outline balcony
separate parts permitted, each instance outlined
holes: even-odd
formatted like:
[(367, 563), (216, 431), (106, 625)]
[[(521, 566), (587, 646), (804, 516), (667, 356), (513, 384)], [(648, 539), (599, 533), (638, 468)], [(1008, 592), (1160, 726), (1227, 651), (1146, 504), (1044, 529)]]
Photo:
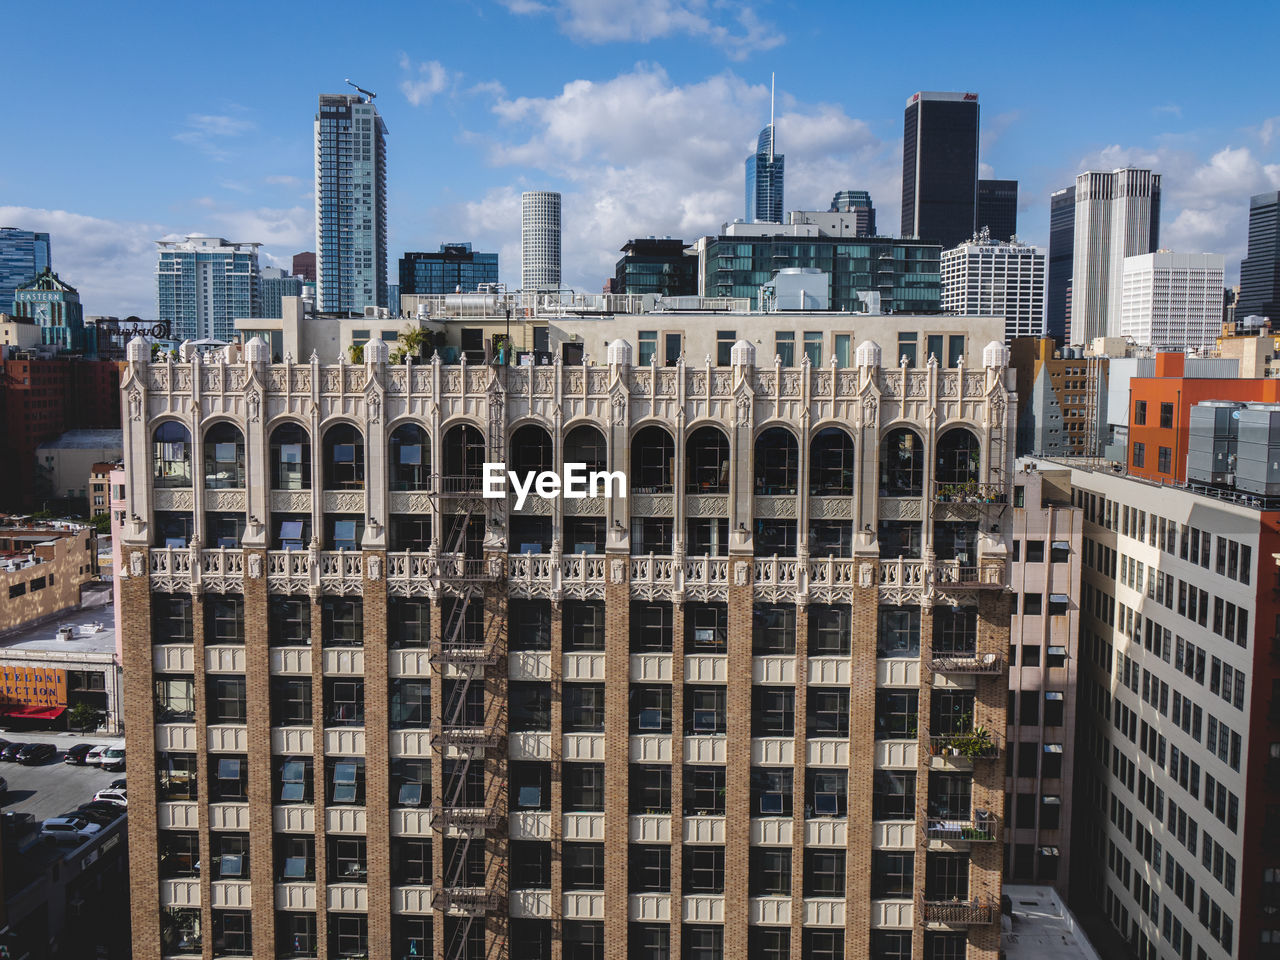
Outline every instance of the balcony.
[(930, 818), (927, 823), (927, 838), (931, 841), (941, 841), (946, 843), (967, 842), (995, 842), (998, 822), (992, 813), (976, 814), (969, 819), (949, 818)]
[(1001, 748), (985, 731), (967, 731), (967, 732), (937, 735), (931, 735), (930, 740), (930, 750), (934, 760), (942, 760), (944, 764), (949, 760), (961, 761), (994, 760), (1000, 758)]
[(1004, 668), (1003, 659), (994, 653), (980, 655), (975, 651), (945, 651), (931, 660), (931, 669), (937, 673), (966, 674), (1000, 674)]
[(1003, 483), (982, 483), (975, 481), (948, 483), (934, 480), (934, 499), (937, 504), (974, 507), (979, 508), (1002, 507), (1007, 505), (1007, 495)]
[(935, 563), (935, 582), (940, 588), (955, 587), (967, 589), (1001, 589), (1004, 585), (1004, 562), (987, 562), (978, 566), (964, 565), (958, 560), (946, 560)]
[(495, 829), (501, 822), (501, 816), (487, 807), (449, 807), (439, 806), (432, 809), (432, 822), (442, 828), (454, 828), (467, 831), (488, 830)]
[(995, 922), (999, 916), (998, 905), (987, 901), (964, 901), (956, 900), (942, 901), (925, 899), (922, 904), (923, 919), (926, 924), (933, 923), (951, 926), (965, 926), (989, 924)]
[(496, 910), (501, 906), (501, 899), (497, 893), (484, 887), (446, 887), (440, 891), (437, 901), (438, 906), (447, 912), (473, 916), (479, 916), (489, 911)]

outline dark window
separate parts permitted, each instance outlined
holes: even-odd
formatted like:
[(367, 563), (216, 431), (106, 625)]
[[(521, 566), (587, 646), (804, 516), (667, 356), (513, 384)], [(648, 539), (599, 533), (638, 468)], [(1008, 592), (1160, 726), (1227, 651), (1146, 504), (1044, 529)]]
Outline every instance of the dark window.
[(671, 849), (669, 845), (630, 845), (629, 850), (629, 864), (630, 878), (629, 889), (631, 893), (651, 892), (666, 893), (670, 892)]
[(914, 852), (903, 852), (878, 850), (873, 852), (871, 875), (873, 898), (912, 898), (914, 894)]
[(726, 604), (712, 603), (693, 603), (685, 606), (685, 644), (687, 652), (706, 653), (725, 653), (727, 643), (728, 613)]
[(873, 930), (871, 940), (871, 955), (879, 960), (911, 960), (912, 952), (912, 930)]
[(806, 817), (844, 817), (847, 812), (847, 771), (811, 768), (806, 771)]
[(814, 656), (849, 656), (851, 651), (851, 607), (816, 604), (809, 607), (809, 655)]
[(807, 694), (807, 729), (806, 734), (809, 738), (824, 737), (848, 738), (850, 728), (850, 695), (848, 689), (836, 688), (810, 687)]
[(790, 931), (787, 927), (777, 928), (752, 925), (748, 927), (748, 960), (790, 960)]
[(191, 596), (187, 595), (157, 593), (152, 595), (152, 619), (153, 641), (157, 643), (192, 643), (194, 638)]
[(563, 767), (563, 793), (565, 809), (571, 811), (603, 811), (605, 785), (604, 772), (604, 765), (599, 763), (564, 762)]
[(633, 601), (631, 609), (631, 649), (635, 652), (671, 652), (673, 623), (671, 603)]
[(725, 852), (722, 846), (698, 846), (686, 845), (683, 850), (682, 855), (684, 866), (684, 882), (683, 889), (685, 893), (723, 894), (724, 890), (724, 878)]
[(792, 850), (788, 848), (757, 847), (750, 849), (750, 895), (755, 896), (775, 895), (790, 896), (792, 885)]
[(753, 816), (775, 816), (792, 817), (793, 803), (792, 791), (794, 771), (789, 768), (765, 768), (753, 767), (751, 771), (751, 810)]
[(844, 960), (844, 932), (840, 930), (826, 930), (810, 928), (805, 928), (802, 935), (802, 946), (803, 956), (809, 960)]
[(551, 616), (550, 605), (547, 601), (535, 600), (512, 600), (509, 607), (509, 646), (514, 651), (543, 651), (551, 649)]
[(633, 765), (630, 769), (630, 813), (635, 814), (669, 814), (671, 810), (671, 765), (651, 766)]
[(366, 915), (332, 914), (329, 916), (330, 954), (339, 958), (355, 958), (368, 956), (368, 919)]
[(752, 736), (757, 737), (775, 736), (793, 737), (795, 732), (795, 687), (774, 687), (752, 686)]
[(685, 816), (696, 815), (724, 815), (726, 782), (725, 768), (720, 766), (684, 766), (684, 812)]
[(205, 643), (210, 644), (224, 643), (233, 644), (244, 644), (244, 602), (242, 596), (229, 594), (216, 594), (206, 597), (205, 603), (206, 619), (205, 617), (206, 630)]
[(246, 682), (244, 677), (226, 675), (214, 675), (208, 683), (209, 709), (209, 721), (217, 723), (228, 723), (241, 724), (246, 722), (247, 713), (246, 696)]
[(363, 644), (363, 604), (362, 599), (325, 596), (322, 601), (321, 609), (322, 631), (322, 641), (325, 646), (357, 646)]
[(391, 882), (396, 885), (429, 885), (432, 881), (431, 840), (405, 837), (392, 837), (391, 842)]
[(213, 949), (215, 956), (252, 956), (251, 916), (249, 911), (213, 910)]
[(597, 601), (566, 601), (563, 606), (562, 623), (564, 650), (604, 650), (604, 603)]
[(564, 960), (604, 960), (604, 923), (600, 921), (573, 921), (567, 920), (563, 922)]
[(726, 688), (722, 686), (694, 686), (686, 685), (684, 697), (685, 707), (685, 735), (705, 735), (724, 734), (726, 730)]
[(363, 726), (365, 703), (363, 678), (328, 677), (324, 681), (325, 724), (331, 726)]
[(567, 890), (602, 890), (604, 886), (604, 844), (597, 843), (564, 842), (562, 846), (564, 887)]
[(1173, 425), (1173, 402), (1162, 402), (1160, 406), (1160, 427), (1163, 429), (1170, 429)]
[(197, 772), (197, 760), (195, 754), (164, 752), (157, 752), (158, 796), (160, 800), (197, 800), (198, 777)]
[(249, 880), (249, 840), (247, 834), (218, 832), (211, 835), (211, 843), (214, 853), (215, 878), (226, 880)]
[(431, 798), (431, 780), (430, 761), (425, 759), (398, 758), (391, 762), (391, 798), (394, 806), (420, 808), (429, 805)]
[(874, 774), (873, 801), (873, 820), (914, 820), (916, 816), (916, 774), (912, 772), (899, 772), (883, 770), (876, 770)]
[(846, 855), (844, 850), (830, 850), (809, 848), (805, 850), (804, 881), (804, 895), (808, 897), (813, 896), (834, 897), (843, 896), (845, 891)]
[(159, 871), (162, 878), (194, 877), (199, 875), (198, 866), (200, 857), (198, 835), (194, 832), (164, 830), (159, 833)]
[(210, 758), (211, 800), (236, 802), (247, 800), (247, 759), (242, 756), (214, 755)]
[(604, 732), (604, 684), (566, 683), (563, 686), (562, 725), (565, 732)]
[(638, 960), (670, 960), (670, 926), (666, 924), (648, 924), (630, 923), (629, 927), (630, 951), (629, 956)]
[(431, 721), (430, 697), (430, 681), (394, 677), (391, 681), (390, 700), (390, 723), (392, 727), (426, 727)]
[(311, 634), (311, 600), (307, 597), (283, 596), (274, 595), (269, 598), (268, 609), (268, 635), (269, 643), (274, 646), (305, 645), (310, 644)]
[(508, 685), (509, 715), (509, 729), (515, 732), (540, 731), (549, 731), (551, 727), (551, 683), (544, 682), (512, 681)]
[(631, 733), (636, 734), (668, 734), (672, 732), (671, 702), (672, 694), (671, 685), (650, 685), (632, 684), (630, 690)]
[(290, 960), (312, 957), (317, 954), (317, 931), (315, 914), (291, 911), (276, 911), (276, 956)]
[(920, 652), (921, 616), (919, 607), (880, 606), (879, 611), (878, 624), (877, 657), (918, 657)]
[(686, 925), (682, 932), (685, 960), (723, 960), (723, 926)]
[(876, 739), (915, 739), (918, 731), (918, 690), (877, 689), (876, 694)]
[(526, 889), (551, 889), (551, 843), (547, 841), (513, 841), (510, 844), (511, 888), (515, 890)]
[(758, 655), (778, 654), (785, 655), (794, 655), (796, 647), (796, 609), (794, 605), (780, 604), (758, 604), (753, 607), (753, 654)]
[(427, 646), (430, 638), (430, 602), (426, 600), (402, 598), (390, 598), (388, 605), (388, 623), (391, 642), (396, 646)]

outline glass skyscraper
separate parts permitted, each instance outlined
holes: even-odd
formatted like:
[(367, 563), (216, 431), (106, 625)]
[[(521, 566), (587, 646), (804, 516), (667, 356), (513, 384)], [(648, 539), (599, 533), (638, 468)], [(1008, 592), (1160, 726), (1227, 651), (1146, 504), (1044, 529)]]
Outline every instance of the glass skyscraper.
[(368, 305), (386, 306), (387, 300), (386, 158), (385, 147), (386, 126), (370, 99), (361, 95), (321, 95), (315, 121), (316, 179), (315, 189), (316, 215), (318, 307), (323, 312), (361, 311)]
[(759, 133), (756, 153), (745, 160), (745, 219), (749, 222), (782, 222), (784, 207), (784, 155), (776, 153), (775, 128), (772, 122)]
[(1075, 185), (1054, 192), (1051, 196), (1049, 249), (1045, 325), (1045, 336), (1053, 339), (1060, 345), (1065, 345), (1068, 331), (1068, 291), (1072, 278), (1074, 251), (1075, 202)]
[(1251, 315), (1266, 316), (1274, 322), (1280, 320), (1280, 193), (1275, 191), (1252, 196), (1250, 203), (1247, 256), (1241, 262), (1239, 297), (1236, 306), (1236, 319), (1240, 320)]
[(37, 277), (19, 286), (14, 296), (14, 315), (31, 320), (40, 329), (42, 345), (52, 347), (60, 351), (77, 351), (84, 348), (83, 310), (77, 290), (61, 280), (50, 269), (46, 268)]
[(159, 257), (157, 268), (157, 318), (170, 324), (171, 336), (178, 341), (210, 338), (228, 343), (234, 335), (234, 318), (262, 317), (258, 243), (230, 243), (224, 239), (192, 235), (181, 241), (158, 241)]
[(948, 248), (970, 239), (975, 229), (978, 172), (979, 122), (978, 94), (974, 93), (946, 92), (918, 92), (907, 101), (904, 117), (903, 177), (901, 223), (901, 235), (938, 243)]
[(14, 308), (15, 291), (18, 287), (31, 281), (51, 266), (50, 237), (49, 233), (35, 232), (13, 227), (0, 227), (0, 312), (10, 313)]
[(1018, 180), (979, 179), (977, 189), (977, 212), (975, 220), (976, 230), (986, 227), (992, 240), (1008, 242), (1017, 234)]
[(463, 243), (442, 243), (437, 252), (406, 252), (399, 261), (399, 291), (401, 295), (446, 294), (457, 292), (475, 292), (480, 284), (498, 283), (499, 257), (498, 253), (483, 253), (473, 251), (471, 242)]
[(266, 267), (261, 270), (260, 288), (261, 292), (261, 316), (267, 318), (282, 318), (282, 298), (302, 296), (303, 279), (298, 276), (291, 276), (282, 268)]

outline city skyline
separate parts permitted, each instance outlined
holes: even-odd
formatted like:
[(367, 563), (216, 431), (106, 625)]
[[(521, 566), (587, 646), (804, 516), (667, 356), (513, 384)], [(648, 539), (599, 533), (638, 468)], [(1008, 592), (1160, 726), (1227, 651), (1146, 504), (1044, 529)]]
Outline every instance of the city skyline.
[[(577, 6), (487, 5), (431, 13), (434, 26), (456, 38), (446, 51), (405, 44), (403, 32), (347, 55), (321, 27), (325, 13), (293, 27), (306, 64), (267, 55), (268, 35), (249, 39), (215, 28), (205, 38), (233, 79), (180, 69), (163, 39), (183, 29), (182, 19), (162, 27), (127, 13), (109, 24), (89, 10), (63, 40), (81, 68), (41, 81), (39, 95), (58, 104), (65, 122), (102, 146), (102, 162), (84, 171), (74, 156), (12, 156), (0, 181), (8, 206), (0, 206), (0, 223), (56, 233), (61, 274), (81, 291), (90, 313), (150, 315), (153, 241), (198, 232), (262, 242), (264, 265), (287, 265), (288, 256), (314, 246), (310, 115), (318, 94), (340, 89), (345, 75), (380, 94), (377, 105), (396, 134), (388, 146), (389, 259), (460, 236), (501, 254), (506, 283), (518, 283), (519, 197), (523, 189), (557, 189), (565, 196), (564, 283), (593, 290), (611, 271), (617, 248), (634, 235), (699, 236), (740, 214), (742, 157), (750, 152), (769, 100), (768, 73), (778, 69), (778, 134), (791, 158), (788, 207), (823, 210), (836, 189), (865, 189), (878, 198), (884, 224), (897, 223), (901, 168), (901, 103), (914, 89), (977, 90), (985, 104), (980, 174), (1020, 180), (1019, 236), (1047, 247), (1048, 197), (1083, 170), (1134, 163), (1163, 173), (1167, 189), (1162, 244), (1178, 252), (1224, 254), (1231, 284), (1245, 250), (1249, 196), (1280, 187), (1280, 121), (1248, 84), (1243, 63), (1169, 79), (1147, 95), (1142, 85), (1163, 49), (1190, 48), (1197, 25), (1188, 17), (1158, 24), (1122, 19), (1111, 36), (1092, 38), (1098, 69), (1083, 77), (1066, 70), (1064, 56), (1031, 42), (1046, 23), (1037, 18), (1001, 27), (1018, 83), (997, 84), (970, 65), (982, 25), (952, 12), (933, 13), (934, 29), (918, 40), (929, 56), (905, 59), (853, 81), (845, 67), (796, 54), (819, 42), (835, 7), (798, 18), (779, 4), (761, 4), (734, 15), (703, 6), (671, 2), (614, 12)], [(182, 94), (171, 114), (146, 113), (146, 123), (106, 121), (105, 97), (140, 96), (157, 70)], [(508, 64), (513, 47), (532, 39), (550, 52), (551, 69), (530, 79)], [(123, 69), (114, 39), (159, 49), (154, 71)], [(109, 56), (114, 83), (96, 88), (86, 80)], [(1148, 40), (1136, 51), (1122, 43), (1128, 22)], [(1103, 94), (1121, 86), (1139, 91), (1119, 101)], [(1275, 15), (1258, 6), (1255, 24)]]

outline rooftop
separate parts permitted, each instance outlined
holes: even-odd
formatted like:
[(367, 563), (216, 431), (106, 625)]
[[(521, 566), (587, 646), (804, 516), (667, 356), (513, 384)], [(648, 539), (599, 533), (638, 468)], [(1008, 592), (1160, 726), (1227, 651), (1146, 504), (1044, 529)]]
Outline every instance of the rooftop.
[[(0, 659), (8, 651), (21, 651), (29, 653), (112, 654), (116, 651), (116, 628), (110, 603), (110, 592), (102, 591), (107, 600), (106, 604), (81, 607), (50, 619), (0, 635)], [(58, 640), (58, 631), (65, 627), (72, 628), (72, 639)]]
[(1011, 924), (1006, 919), (1001, 938), (1002, 956), (1007, 960), (1099, 960), (1099, 956), (1078, 925), (1075, 917), (1064, 905), (1053, 888), (1048, 886), (1004, 884), (1003, 890), (1012, 902), (1013, 915)]

